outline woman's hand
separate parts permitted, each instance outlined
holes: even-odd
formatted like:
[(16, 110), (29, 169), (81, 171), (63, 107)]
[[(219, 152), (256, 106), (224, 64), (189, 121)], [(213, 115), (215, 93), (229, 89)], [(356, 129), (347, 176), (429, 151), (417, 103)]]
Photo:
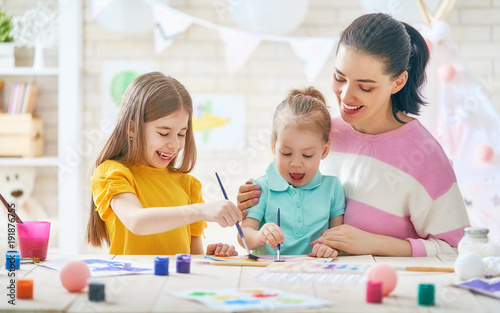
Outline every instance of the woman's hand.
[(238, 255), (238, 253), (233, 245), (231, 245), (220, 243), (216, 243), (218, 244), (209, 244), (207, 247), (206, 251), (206, 255), (211, 255), (223, 257), (236, 256)]
[(333, 258), (338, 256), (338, 251), (324, 244), (316, 243), (313, 247), (313, 248), (312, 252), (308, 255), (311, 257), (326, 258)]
[(311, 243), (311, 246), (315, 247), (318, 243), (327, 246), (338, 251), (344, 251), (350, 254), (373, 254), (376, 250), (376, 235), (359, 229), (349, 225), (345, 224), (328, 229), (322, 233), (321, 237)]
[(257, 237), (257, 241), (261, 244), (259, 245), (267, 244), (273, 249), (277, 248), (277, 244), (283, 244), (284, 240), (284, 235), (281, 229), (277, 224), (273, 223), (265, 223), (258, 232)]
[(412, 248), (409, 241), (388, 236), (375, 234), (367, 232), (346, 224), (345, 224), (328, 229), (328, 230), (322, 233), (321, 237), (311, 243), (313, 247), (317, 244), (321, 244), (326, 245), (333, 249), (340, 251), (344, 251), (349, 254), (353, 254), (360, 255), (365, 254), (389, 256), (412, 256)]
[(240, 210), (244, 210), (258, 203), (259, 201), (258, 197), (261, 195), (260, 186), (255, 184), (252, 184), (253, 180), (249, 179), (245, 184), (239, 187), (239, 191), (237, 197), (237, 205)]

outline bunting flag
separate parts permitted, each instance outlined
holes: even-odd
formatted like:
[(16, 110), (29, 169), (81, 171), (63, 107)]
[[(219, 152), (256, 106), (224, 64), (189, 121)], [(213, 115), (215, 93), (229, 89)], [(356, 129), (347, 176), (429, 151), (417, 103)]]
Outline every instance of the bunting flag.
[(163, 5), (155, 5), (153, 8), (154, 36), (154, 41), (155, 53), (158, 54), (171, 44), (177, 35), (184, 32), (193, 22), (192, 18), (187, 15)]
[[(174, 42), (176, 36), (186, 31), (191, 24), (195, 24), (218, 31), (224, 45), (224, 55), (229, 75), (235, 75), (245, 64), (262, 40), (281, 42), (290, 44), (295, 53), (302, 63), (307, 80), (312, 84), (323, 67), (331, 52), (338, 38), (297, 38), (264, 34), (225, 27), (194, 17), (172, 8), (155, 0), (141, 0), (145, 3), (151, 6), (153, 13), (154, 35), (154, 50), (157, 55)], [(91, 10), (94, 18), (109, 7), (110, 3), (122, 0), (93, 0)]]
[(301, 60), (306, 77), (309, 82), (313, 84), (316, 78), (322, 69), (334, 46), (338, 39), (334, 38), (294, 38), (289, 40), (290, 45), (297, 56)]
[(252, 33), (226, 28), (220, 28), (219, 34), (224, 44), (224, 50), (226, 65), (231, 76), (235, 74), (245, 63), (260, 43), (261, 39), (262, 38)]

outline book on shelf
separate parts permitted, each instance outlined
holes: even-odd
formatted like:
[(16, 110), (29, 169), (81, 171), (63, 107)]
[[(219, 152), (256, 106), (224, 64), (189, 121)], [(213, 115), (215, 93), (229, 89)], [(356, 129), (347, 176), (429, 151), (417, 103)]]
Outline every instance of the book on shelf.
[(20, 83), (14, 83), (12, 86), (9, 104), (8, 111), (9, 114), (32, 114), (34, 110), (34, 107), (37, 94), (37, 85), (34, 83), (28, 83), (22, 82)]

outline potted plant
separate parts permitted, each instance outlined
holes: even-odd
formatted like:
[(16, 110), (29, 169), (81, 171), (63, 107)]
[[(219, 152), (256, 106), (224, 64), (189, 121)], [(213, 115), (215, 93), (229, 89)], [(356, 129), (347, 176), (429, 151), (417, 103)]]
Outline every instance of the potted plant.
[(4, 9), (0, 8), (0, 67), (14, 67), (15, 62), (14, 55), (14, 45), (13, 38), (11, 35), (11, 31), (13, 27), (12, 21), (12, 17), (8, 15)]

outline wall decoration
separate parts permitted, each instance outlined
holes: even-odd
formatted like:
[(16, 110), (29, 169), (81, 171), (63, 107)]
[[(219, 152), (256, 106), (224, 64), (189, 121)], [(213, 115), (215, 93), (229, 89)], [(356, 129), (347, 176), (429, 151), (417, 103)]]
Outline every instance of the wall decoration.
[[(186, 31), (190, 25), (195, 24), (218, 31), (224, 46), (224, 54), (229, 75), (235, 75), (245, 64), (262, 40), (288, 43), (299, 57), (303, 66), (306, 78), (312, 85), (331, 52), (333, 44), (339, 39), (335, 37), (288, 37), (256, 32), (262, 28), (251, 31), (221, 26), (179, 11), (155, 0), (143, 0), (144, 3), (149, 4), (152, 11), (154, 30), (154, 51), (158, 54), (172, 44), (176, 37)], [(119, 2), (119, 0), (93, 0), (92, 5), (93, 18), (99, 20), (100, 16), (113, 7), (113, 2)], [(305, 14), (306, 10), (300, 10), (304, 6), (308, 7), (308, 1), (301, 0), (299, 1), (293, 0), (298, 3), (292, 8), (290, 7), (283, 11), (292, 10), (301, 16)], [(292, 30), (296, 26), (290, 25), (284, 28), (279, 25), (272, 25), (272, 21), (268, 21), (266, 27), (274, 29), (274, 33), (285, 33)], [(247, 5), (256, 6), (255, 1), (237, 2), (230, 5), (239, 6), (234, 8), (237, 12), (240, 8), (239, 3), (242, 7)], [(265, 4), (269, 8), (268, 1), (261, 1), (261, 5)], [(283, 5), (284, 1), (279, 0), (279, 5)], [(285, 1), (289, 7), (291, 1)], [(245, 25), (252, 22), (244, 21)]]
[(238, 24), (242, 28), (249, 31), (267, 34), (280, 35), (285, 35), (296, 29), (303, 21), (307, 15), (309, 4), (308, 0), (241, 0), (232, 2), (231, 11), (233, 18)]
[(245, 139), (245, 101), (243, 96), (231, 96), (211, 94), (192, 94), (193, 104), (193, 126), (196, 143), (199, 150), (237, 150)]
[(490, 241), (500, 243), (500, 207), (499, 202), (500, 192), (498, 186), (500, 186), (500, 116), (488, 96), (488, 84), (481, 84), (461, 56), (450, 35), (451, 30), (445, 20), (456, 4), (456, 0), (443, 0), (434, 15), (422, 0), (416, 0), (422, 8), (426, 24), (419, 29), (430, 45), (430, 59), (427, 69), (427, 81), (423, 93), (428, 104), (423, 107), (419, 120), (431, 132), (441, 145), (452, 162), (463, 197), (467, 207), (472, 225), (490, 228)]
[(29, 10), (22, 17), (14, 17), (12, 20), (13, 28), (11, 32), (16, 46), (26, 46), (35, 49), (33, 65), (34, 68), (44, 68), (44, 62), (43, 49), (57, 44), (58, 12), (56, 4), (46, 5), (39, 3), (37, 6)]
[[(106, 122), (107, 125), (113, 125), (116, 119), (119, 109), (121, 101), (126, 89), (132, 80), (142, 74), (153, 71), (157, 69), (157, 65), (152, 63), (133, 62), (125, 61), (108, 61), (103, 63), (102, 76), (102, 115), (101, 120)], [(104, 131), (111, 131), (111, 129), (103, 130)]]

